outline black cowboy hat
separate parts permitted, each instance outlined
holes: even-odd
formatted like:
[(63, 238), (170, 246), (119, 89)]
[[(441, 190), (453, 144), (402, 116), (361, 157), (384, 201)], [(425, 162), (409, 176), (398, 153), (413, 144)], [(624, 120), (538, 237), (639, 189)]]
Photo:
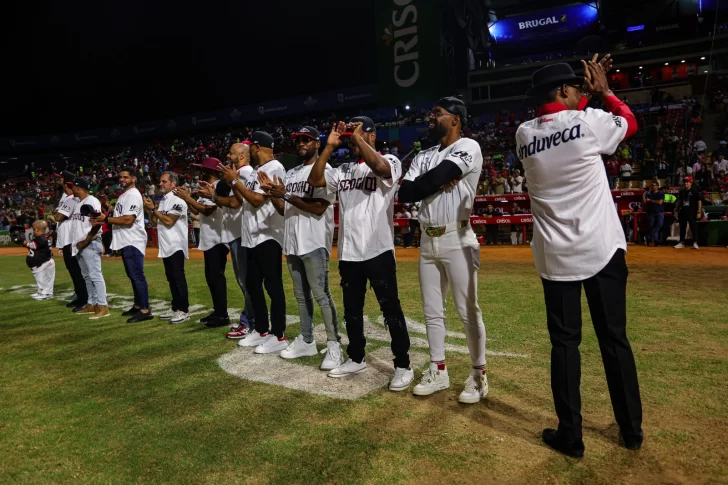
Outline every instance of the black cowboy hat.
[(558, 63), (546, 66), (534, 72), (532, 76), (532, 87), (527, 91), (526, 95), (530, 97), (538, 96), (544, 93), (550, 89), (565, 84), (584, 84), (584, 76), (576, 76), (570, 65), (565, 63)]

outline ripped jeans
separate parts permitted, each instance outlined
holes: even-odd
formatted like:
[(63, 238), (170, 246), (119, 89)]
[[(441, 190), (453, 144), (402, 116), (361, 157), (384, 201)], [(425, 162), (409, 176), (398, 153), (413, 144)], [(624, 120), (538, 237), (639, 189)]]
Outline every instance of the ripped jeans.
[(366, 340), (364, 333), (363, 311), (368, 281), (376, 296), (391, 338), (391, 349), (394, 356), (394, 365), (398, 368), (408, 368), (410, 364), (409, 353), (410, 341), (398, 294), (394, 251), (388, 251), (366, 261), (339, 261), (344, 307), (344, 318), (349, 339), (347, 350), (348, 355), (355, 363), (364, 360)]

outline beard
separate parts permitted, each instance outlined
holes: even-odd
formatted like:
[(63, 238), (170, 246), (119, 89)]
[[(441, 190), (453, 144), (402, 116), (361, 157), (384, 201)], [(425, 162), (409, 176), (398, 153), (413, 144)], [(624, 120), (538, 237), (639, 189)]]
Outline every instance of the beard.
[(297, 157), (299, 162), (303, 163), (307, 162), (312, 158), (314, 157), (315, 151), (311, 150), (306, 152), (303, 156), (299, 153), (297, 153)]
[(430, 138), (436, 140), (441, 138), (445, 136), (447, 132), (446, 128), (438, 123), (435, 123), (434, 127), (428, 129), (428, 134)]

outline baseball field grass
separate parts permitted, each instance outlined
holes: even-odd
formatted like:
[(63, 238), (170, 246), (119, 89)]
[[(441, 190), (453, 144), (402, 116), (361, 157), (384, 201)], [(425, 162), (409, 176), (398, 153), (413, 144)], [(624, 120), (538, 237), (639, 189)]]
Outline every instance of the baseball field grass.
[[(702, 247), (700, 251), (629, 247), (628, 332), (636, 356), (644, 409), (645, 443), (637, 453), (620, 447), (599, 352), (585, 300), (582, 353), (582, 389), (586, 457), (577, 461), (549, 450), (540, 441), (541, 429), (556, 424), (549, 384), (549, 344), (541, 285), (526, 248), (483, 248), (478, 292), (487, 330), (490, 394), (477, 405), (460, 405), (457, 398), (470, 366), (466, 353), (448, 353), (451, 388), (426, 398), (379, 389), (357, 399), (341, 399), (289, 388), (280, 376), (279, 385), (245, 380), (224, 371), (217, 359), (243, 351), (224, 337), (226, 329), (206, 329), (194, 319), (176, 326), (157, 320), (129, 325), (115, 308), (112, 317), (92, 322), (67, 310), (61, 297), (70, 294), (70, 278), (57, 257), (56, 299), (36, 303), (29, 296), (34, 279), (16, 249), (0, 259), (0, 483), (262, 483), (434, 483), (728, 483), (728, 306), (728, 249)], [(423, 323), (415, 251), (398, 252), (399, 293), (406, 316)], [(128, 304), (131, 288), (119, 259), (103, 258), (103, 268), (109, 292), (117, 295), (117, 306)], [(203, 274), (203, 264), (197, 252), (187, 265), (191, 304), (211, 306)], [(145, 268), (152, 298), (166, 301), (170, 296), (161, 261), (150, 257)], [(340, 315), (342, 300), (336, 261), (331, 262), (331, 285)], [(229, 307), (240, 307), (241, 296), (228, 266)], [(297, 315), (289, 277), (284, 266), (288, 315)], [(379, 315), (374, 294), (369, 291), (365, 313), (373, 323)], [(454, 333), (463, 330), (450, 303), (447, 324)], [(388, 349), (387, 340), (371, 339), (367, 350)], [(317, 374), (319, 356), (301, 363)], [(412, 348), (420, 363), (427, 361), (425, 348)], [(447, 339), (454, 348), (465, 344), (457, 333)], [(289, 340), (299, 333), (298, 323), (288, 326)]]

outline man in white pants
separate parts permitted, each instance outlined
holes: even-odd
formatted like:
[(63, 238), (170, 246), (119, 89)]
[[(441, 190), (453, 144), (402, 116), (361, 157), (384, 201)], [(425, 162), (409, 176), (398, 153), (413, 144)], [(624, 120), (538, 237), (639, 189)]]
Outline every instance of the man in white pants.
[(173, 191), (177, 186), (179, 179), (177, 174), (173, 172), (164, 172), (160, 177), (159, 187), (163, 197), (156, 208), (151, 198), (144, 197), (144, 208), (150, 215), (150, 220), (157, 228), (159, 250), (157, 256), (163, 260), (166, 276), (172, 296), (172, 307), (170, 311), (161, 314), (158, 318), (169, 320), (171, 324), (181, 323), (189, 318), (189, 308), (188, 289), (184, 269), (185, 261), (188, 257), (188, 234), (187, 215), (188, 207), (184, 200), (175, 195)]
[(450, 287), (457, 312), (465, 327), (472, 369), (458, 400), (463, 403), (476, 403), (489, 392), (485, 366), (486, 333), (478, 303), (477, 273), (480, 265), (479, 243), (470, 225), (469, 219), (482, 167), (482, 154), (478, 142), (460, 136), (463, 123), (468, 117), (463, 101), (453, 97), (446, 97), (439, 100), (429, 115), (429, 131), (440, 143), (418, 154), (404, 178), (399, 193), (399, 202), (422, 202), (419, 214), (422, 231), (420, 247), (419, 274), (431, 361), (430, 367), (424, 374), (422, 380), (412, 391), (417, 395), (427, 395), (449, 387), (449, 378), (445, 362), (445, 297)]
[(101, 266), (101, 258), (102, 248), (100, 234), (101, 225), (94, 225), (94, 218), (101, 213), (101, 205), (98, 199), (88, 193), (89, 187), (88, 179), (81, 177), (74, 179), (73, 192), (78, 201), (73, 210), (71, 217), (71, 235), (72, 255), (77, 258), (88, 291), (88, 301), (85, 307), (79, 310), (75, 308), (74, 313), (81, 314), (91, 314), (90, 319), (96, 319), (110, 316), (106, 295), (106, 287)]

